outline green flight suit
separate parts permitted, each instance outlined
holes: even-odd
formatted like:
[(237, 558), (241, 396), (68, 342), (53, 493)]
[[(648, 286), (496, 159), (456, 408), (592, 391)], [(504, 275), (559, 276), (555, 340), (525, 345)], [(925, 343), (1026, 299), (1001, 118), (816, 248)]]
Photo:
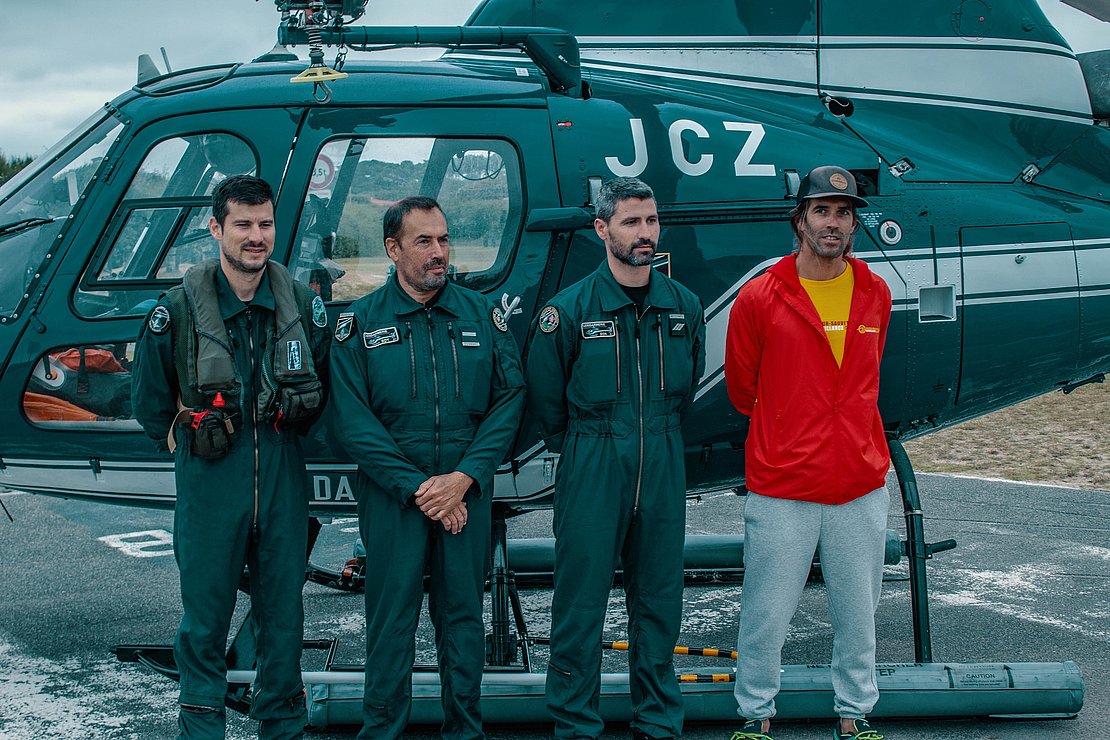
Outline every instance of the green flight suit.
[[(405, 730), (411, 707), (411, 677), (424, 571), (430, 571), (429, 611), (434, 627), (441, 680), (445, 738), (482, 738), (480, 688), (484, 664), (483, 588), (490, 561), (490, 516), (494, 474), (510, 447), (523, 410), (523, 380), (516, 347), (500, 312), (482, 294), (448, 283), (427, 307), (407, 296), (393, 274), (381, 289), (357, 301), (337, 321), (331, 368), (333, 419), (339, 441), (358, 466), (356, 489), (361, 534), (366, 550), (367, 663), (361, 738), (396, 738)], [(427, 478), (455, 471), (468, 474), (476, 483), (466, 495), (468, 522), (460, 534), (448, 534), (440, 523), (427, 518), (410, 498)]]
[(537, 316), (527, 360), (528, 405), (550, 450), (561, 453), (556, 476), (554, 502), (555, 561), (550, 660), (545, 691), (557, 738), (597, 738), (604, 728), (599, 712), (601, 645), (606, 607), (618, 558), (622, 561), (629, 625), (632, 726), (653, 737), (680, 736), (684, 709), (671, 658), (680, 628), (683, 587), (683, 548), (685, 524), (685, 476), (681, 417), (690, 404), (704, 368), (704, 325), (702, 304), (693, 293), (661, 273), (653, 270), (641, 316), (604, 262), (595, 273), (559, 293)]
[[(301, 428), (275, 428), (274, 422), (255, 422), (254, 401), (261, 383), (263, 347), (274, 324), (275, 298), (266, 272), (250, 304), (238, 300), (222, 271), (216, 269), (216, 291), (221, 316), (231, 338), (234, 363), (242, 380), (243, 410), (238, 414), (230, 451), (220, 459), (204, 459), (191, 453), (189, 435), (176, 424), (174, 552), (179, 569), (183, 614), (173, 648), (180, 675), (179, 737), (224, 738), (224, 702), (227, 689), (225, 647), (243, 567), (249, 568), (251, 613), (258, 641), (258, 678), (252, 694), (251, 717), (260, 720), (261, 738), (301, 737), (306, 711), (300, 667), (303, 632), (302, 592), (306, 561), (309, 485), (300, 439)], [(135, 418), (163, 449), (178, 409), (179, 377), (183, 374), (175, 360), (173, 334), (189, 327), (155, 321), (156, 306), (140, 332), (135, 351), (132, 392)], [(317, 376), (326, 383), (330, 334), (321, 312), (305, 327)], [(165, 310), (170, 304), (164, 295), (157, 304)], [(216, 711), (194, 711), (201, 706)]]

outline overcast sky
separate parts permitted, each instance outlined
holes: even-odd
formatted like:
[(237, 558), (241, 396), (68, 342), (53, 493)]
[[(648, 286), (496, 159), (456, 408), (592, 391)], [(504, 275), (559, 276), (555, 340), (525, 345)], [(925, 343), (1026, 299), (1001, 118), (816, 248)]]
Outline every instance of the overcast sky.
[[(79, 122), (135, 82), (138, 54), (147, 53), (164, 69), (159, 48), (165, 46), (173, 69), (233, 61), (246, 61), (270, 49), (275, 41), (279, 17), (272, 0), (114, 0), (110, 4), (94, 0), (52, 0), (19, 3), (6, 10), (0, 29), (0, 152), (13, 156), (40, 154)], [(360, 23), (457, 25), (465, 21), (478, 0), (371, 0), (367, 16)], [(1110, 47), (1110, 23), (1099, 22), (1057, 0), (1039, 0), (1047, 15), (1077, 52)]]

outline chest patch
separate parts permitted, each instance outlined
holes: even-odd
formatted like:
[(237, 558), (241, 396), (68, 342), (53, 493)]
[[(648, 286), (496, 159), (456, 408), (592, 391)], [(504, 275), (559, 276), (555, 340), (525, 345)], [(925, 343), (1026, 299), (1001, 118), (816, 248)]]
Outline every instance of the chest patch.
[(580, 325), (581, 335), (583, 339), (612, 338), (616, 336), (616, 332), (615, 323), (611, 320), (584, 322)]
[(287, 370), (294, 371), (302, 369), (302, 349), (300, 340), (291, 340), (286, 342), (287, 346)]
[(670, 336), (679, 337), (687, 336), (688, 330), (688, 323), (684, 314), (669, 314), (668, 317), (669, 332)]
[(464, 330), (461, 333), (461, 345), (464, 347), (481, 347), (477, 332)]
[(334, 337), (337, 342), (344, 342), (350, 337), (355, 327), (355, 320), (353, 312), (345, 312), (340, 314), (337, 320), (334, 333)]
[(497, 329), (502, 332), (507, 332), (508, 330), (507, 323), (504, 311), (499, 307), (493, 307), (491, 313), (492, 322)]
[(386, 345), (400, 342), (400, 335), (397, 327), (386, 327), (372, 331), (363, 332), (363, 340), (365, 349), (374, 349)]

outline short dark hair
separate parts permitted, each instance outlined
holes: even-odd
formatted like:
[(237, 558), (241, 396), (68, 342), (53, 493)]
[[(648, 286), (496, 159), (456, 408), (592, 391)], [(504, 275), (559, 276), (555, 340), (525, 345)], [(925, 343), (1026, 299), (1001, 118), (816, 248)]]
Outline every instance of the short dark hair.
[(246, 205), (260, 205), (267, 202), (273, 204), (273, 191), (267, 182), (261, 178), (250, 175), (235, 175), (225, 179), (217, 185), (213, 192), (212, 201), (212, 216), (222, 227), (228, 214), (228, 202), (232, 201)]
[(429, 196), (409, 196), (395, 203), (388, 208), (383, 216), (383, 240), (391, 238), (396, 239), (400, 233), (402, 228), (404, 217), (413, 210), (438, 210), (443, 214), (443, 210), (436, 200)]
[(607, 181), (601, 186), (595, 202), (596, 216), (607, 223), (610, 221), (618, 207), (620, 202), (630, 198), (641, 199), (655, 199), (652, 189), (640, 179), (631, 177), (619, 177)]

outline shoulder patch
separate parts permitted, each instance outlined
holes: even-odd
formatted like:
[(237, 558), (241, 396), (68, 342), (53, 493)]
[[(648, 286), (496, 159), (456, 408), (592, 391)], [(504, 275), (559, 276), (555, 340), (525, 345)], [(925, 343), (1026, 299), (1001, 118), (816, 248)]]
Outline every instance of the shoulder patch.
[(355, 329), (355, 319), (354, 312), (343, 312), (338, 316), (334, 333), (334, 339), (338, 342), (344, 342), (351, 336)]
[(326, 327), (327, 323), (327, 316), (323, 299), (317, 294), (312, 300), (312, 316), (313, 322), (317, 327), (322, 328)]
[(508, 330), (507, 324), (504, 312), (500, 307), (493, 307), (491, 314), (492, 321), (495, 327), (501, 332), (507, 332)]
[(161, 335), (167, 331), (170, 325), (170, 315), (168, 309), (163, 305), (157, 305), (152, 311), (148, 319), (148, 329), (155, 334)]
[(539, 316), (539, 328), (545, 333), (550, 333), (556, 330), (559, 325), (559, 315), (558, 311), (554, 306), (548, 305), (541, 312)]

